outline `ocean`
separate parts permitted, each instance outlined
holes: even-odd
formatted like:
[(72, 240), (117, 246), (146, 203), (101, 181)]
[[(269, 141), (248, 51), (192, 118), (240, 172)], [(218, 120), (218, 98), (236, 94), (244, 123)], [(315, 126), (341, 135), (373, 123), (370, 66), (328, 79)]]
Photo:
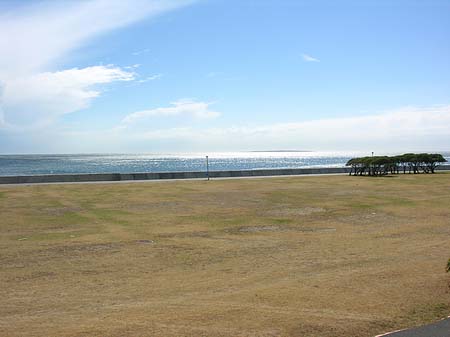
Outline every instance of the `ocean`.
[[(343, 167), (348, 160), (356, 156), (370, 155), (370, 153), (354, 152), (308, 152), (280, 151), (278, 152), (231, 152), (209, 153), (161, 154), (57, 154), (35, 155), (0, 155), (0, 176), (27, 175), (52, 174), (95, 173), (124, 173), (157, 172), (202, 171), (206, 171), (206, 155), (209, 158), (209, 171), (232, 170), (238, 170), (294, 168), (329, 167)], [(442, 154), (450, 161), (450, 151)]]

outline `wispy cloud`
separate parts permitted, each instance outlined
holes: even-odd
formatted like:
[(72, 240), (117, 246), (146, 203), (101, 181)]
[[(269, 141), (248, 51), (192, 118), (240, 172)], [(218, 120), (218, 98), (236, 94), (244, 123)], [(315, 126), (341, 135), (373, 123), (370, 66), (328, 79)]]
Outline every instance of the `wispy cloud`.
[[(363, 115), (358, 117), (336, 118), (298, 122), (256, 125), (250, 124), (225, 127), (213, 127), (199, 126), (195, 123), (183, 123), (171, 128), (151, 128), (151, 124), (141, 129), (141, 120), (137, 118), (138, 123), (131, 123), (120, 127), (99, 132), (79, 131), (65, 131), (55, 135), (60, 141), (54, 151), (64, 151), (66, 144), (77, 144), (77, 148), (72, 146), (71, 151), (147, 151), (152, 148), (156, 148), (160, 151), (232, 151), (270, 149), (296, 149), (334, 151), (348, 150), (385, 152), (402, 151), (446, 151), (450, 142), (450, 105), (423, 107), (405, 107), (376, 114)], [(91, 145), (86, 146), (77, 140), (88, 138)]]
[[(347, 150), (384, 152), (405, 151), (447, 151), (450, 143), (450, 105), (422, 107), (406, 107), (374, 114), (363, 115), (358, 117), (337, 118), (286, 123), (266, 124), (246, 124), (224, 127), (208, 127), (186, 119), (175, 127), (167, 128), (152, 128), (152, 122), (141, 128), (141, 120), (137, 119), (138, 123), (132, 123), (119, 127), (98, 131), (92, 131), (71, 129), (55, 131), (51, 134), (34, 134), (33, 145), (47, 149), (57, 152), (70, 151), (75, 152), (148, 151), (153, 148), (162, 151), (231, 151), (271, 149), (301, 149), (308, 150), (339, 151)], [(80, 142), (79, 139), (89, 139), (91, 142)], [(50, 142), (57, 137), (58, 142)], [(4, 152), (9, 151), (5, 147)]]
[(99, 84), (104, 84), (119, 81), (130, 81), (134, 79), (134, 73), (122, 70), (121, 68), (111, 65), (87, 67), (80, 69), (76, 68), (55, 72), (44, 72), (9, 80), (2, 94), (3, 102), (2, 106), (6, 114), (5, 118), (10, 125), (18, 127), (39, 127), (47, 125), (60, 115), (70, 113), (88, 107), (92, 99), (98, 97), (102, 92), (94, 87)]
[[(418, 107), (406, 107), (377, 114), (354, 117), (326, 119), (265, 125), (241, 125), (219, 128), (198, 128), (190, 126), (135, 132), (131, 129), (122, 134), (123, 140), (146, 142), (158, 141), (164, 148), (164, 141), (168, 144), (178, 144), (179, 149), (200, 148), (208, 143), (208, 149), (219, 150), (234, 150), (270, 148), (293, 148), (327, 150), (351, 149), (356, 150), (363, 150), (372, 149), (392, 151), (400, 149), (426, 150), (436, 148), (442, 148), (444, 144), (450, 144), (450, 105), (442, 106)], [(148, 116), (178, 114), (177, 108), (162, 108), (134, 114), (128, 117), (125, 122), (135, 121)]]
[(136, 69), (140, 67), (142, 65), (140, 64), (133, 64), (133, 65), (122, 67), (125, 69)]
[(5, 121), (3, 112), (0, 108), (0, 129), (2, 129), (6, 127), (7, 126)]
[(39, 70), (71, 51), (77, 48), (90, 39), (104, 33), (133, 23), (148, 17), (155, 16), (174, 9), (192, 2), (193, 1), (179, 0), (166, 1), (158, 0), (154, 1), (138, 0), (123, 1), (119, 0), (95, 0), (93, 1), (57, 2), (48, 1), (35, 3), (27, 7), (20, 6), (20, 11), (0, 15), (0, 49), (2, 57), (0, 59), (0, 71), (1, 75)]
[[(193, 2), (189, 0), (156, 1), (140, 0), (123, 1), (119, 0), (95, 0), (91, 1), (57, 2), (46, 1), (39, 2), (26, 6), (19, 6), (20, 10), (0, 14), (0, 108), (3, 112), (3, 125), (22, 124), (30, 125), (32, 120), (36, 125), (45, 124), (56, 116), (86, 108), (92, 99), (100, 95), (101, 91), (92, 89), (95, 85), (135, 79), (134, 73), (115, 66), (94, 66), (77, 69), (62, 69), (55, 71), (53, 66), (56, 60), (61, 60), (71, 52), (93, 38), (110, 31), (159, 14), (175, 9)], [(57, 114), (55, 110), (62, 111)]]
[(171, 107), (164, 107), (147, 110), (139, 111), (132, 113), (128, 115), (122, 120), (122, 124), (125, 125), (131, 124), (141, 120), (153, 117), (160, 116), (164, 117), (171, 116), (190, 116), (196, 118), (202, 119), (213, 118), (220, 116), (220, 113), (209, 109), (210, 103), (194, 101), (195, 100), (181, 100), (171, 103)]
[(145, 83), (145, 82), (157, 80), (163, 77), (163, 74), (154, 74), (156, 75), (149, 76), (145, 78), (137, 80), (138, 83)]
[(320, 62), (320, 60), (311, 56), (307, 54), (302, 54), (302, 57), (304, 61), (309, 62)]
[(133, 57), (134, 56), (137, 56), (148, 53), (149, 51), (150, 53), (150, 48), (145, 48), (147, 49), (144, 49), (132, 52)]
[(207, 79), (208, 78), (212, 78), (217, 76), (221, 74), (220, 72), (210, 72), (206, 74)]

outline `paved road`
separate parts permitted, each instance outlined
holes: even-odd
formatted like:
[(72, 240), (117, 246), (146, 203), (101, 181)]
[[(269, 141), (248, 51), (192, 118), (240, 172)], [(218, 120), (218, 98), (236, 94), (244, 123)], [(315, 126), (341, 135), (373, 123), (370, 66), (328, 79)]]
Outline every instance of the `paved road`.
[(380, 336), (387, 337), (450, 337), (450, 318), (448, 318), (438, 322), (420, 327), (400, 331), (386, 334)]

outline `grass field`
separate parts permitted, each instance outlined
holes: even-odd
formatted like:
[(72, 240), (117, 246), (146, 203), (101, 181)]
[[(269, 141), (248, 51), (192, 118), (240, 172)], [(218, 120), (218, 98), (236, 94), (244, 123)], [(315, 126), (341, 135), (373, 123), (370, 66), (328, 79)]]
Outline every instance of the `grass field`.
[(0, 336), (348, 336), (370, 336), (391, 330), (432, 321), (450, 314), (449, 275), (444, 272), (450, 253), (450, 174), (439, 173), (434, 175), (403, 175), (381, 178), (338, 176), (135, 183), (14, 186), (0, 186)]

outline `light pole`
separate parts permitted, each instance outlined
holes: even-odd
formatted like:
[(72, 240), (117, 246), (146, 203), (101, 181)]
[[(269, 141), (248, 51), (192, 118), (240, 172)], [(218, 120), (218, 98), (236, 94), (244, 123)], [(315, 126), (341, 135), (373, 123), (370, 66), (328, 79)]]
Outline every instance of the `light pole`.
[(208, 182), (210, 180), (209, 173), (209, 159), (207, 155), (206, 158), (206, 174)]

